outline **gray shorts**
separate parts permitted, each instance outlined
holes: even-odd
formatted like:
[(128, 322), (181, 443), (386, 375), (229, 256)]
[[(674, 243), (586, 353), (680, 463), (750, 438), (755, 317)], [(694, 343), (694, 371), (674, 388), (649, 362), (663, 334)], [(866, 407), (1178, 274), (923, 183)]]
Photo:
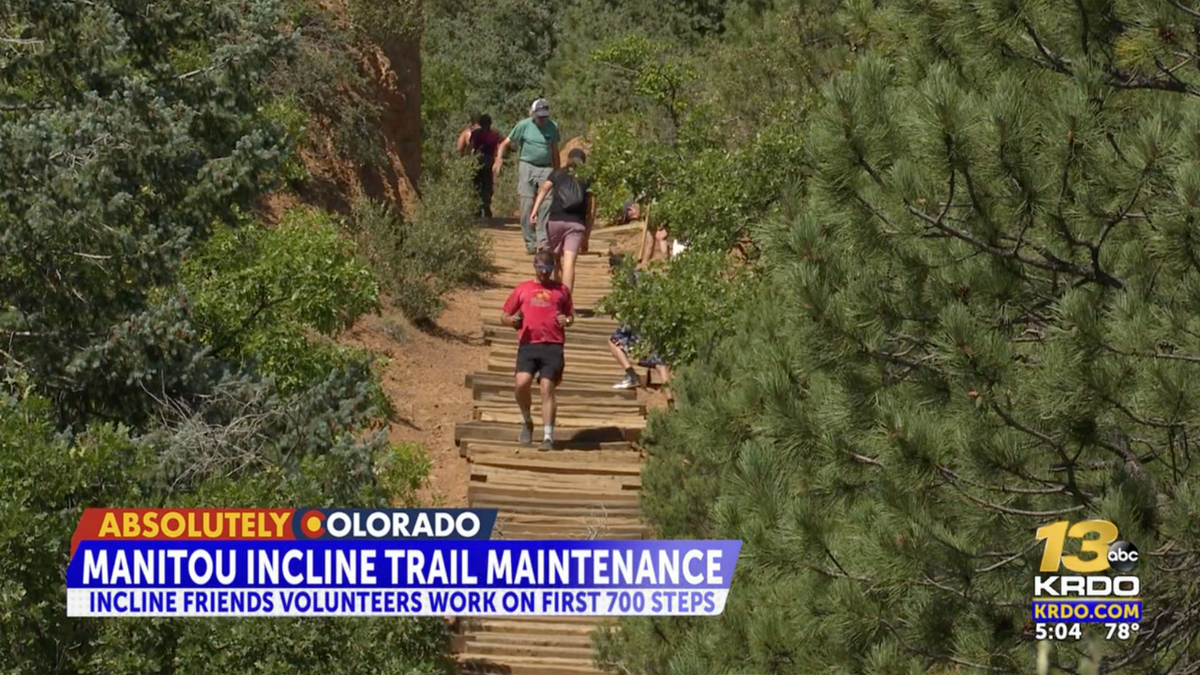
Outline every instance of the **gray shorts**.
[(541, 184), (546, 181), (553, 170), (552, 166), (544, 167), (538, 167), (525, 162), (520, 162), (518, 168), (518, 195), (522, 197), (534, 198)]

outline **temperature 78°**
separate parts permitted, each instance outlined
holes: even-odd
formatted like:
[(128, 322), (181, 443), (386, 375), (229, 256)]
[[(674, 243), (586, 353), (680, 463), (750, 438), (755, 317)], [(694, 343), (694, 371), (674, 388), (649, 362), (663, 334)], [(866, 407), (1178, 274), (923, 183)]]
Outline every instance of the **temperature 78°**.
[(1108, 629), (1106, 640), (1111, 640), (1115, 637), (1120, 640), (1125, 640), (1130, 638), (1133, 634), (1139, 630), (1140, 626), (1138, 623), (1131, 623), (1123, 622), (1121, 623), (1106, 623), (1105, 625)]

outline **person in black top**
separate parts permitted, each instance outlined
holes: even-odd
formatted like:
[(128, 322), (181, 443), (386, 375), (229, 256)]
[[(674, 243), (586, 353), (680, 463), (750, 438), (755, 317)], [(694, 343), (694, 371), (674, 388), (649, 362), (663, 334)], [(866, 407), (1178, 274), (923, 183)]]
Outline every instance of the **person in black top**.
[(576, 175), (576, 170), (586, 162), (586, 155), (581, 149), (574, 149), (568, 155), (566, 165), (552, 172), (548, 178), (540, 187), (531, 212), (536, 214), (547, 197), (551, 197), (551, 205), (546, 229), (547, 237), (546, 249), (554, 253), (556, 258), (560, 281), (572, 292), (575, 273), (575, 260), (578, 255), (587, 252), (590, 233), (594, 223), (595, 203), (588, 181), (579, 179)]
[(498, 145), (503, 141), (503, 137), (491, 128), (492, 121), (489, 115), (483, 114), (478, 117), (478, 128), (473, 131), (469, 138), (469, 147), (479, 158), (480, 164), (475, 177), (475, 185), (480, 197), (479, 215), (484, 218), (492, 218), (491, 202), (494, 190), (494, 175), (492, 170)]

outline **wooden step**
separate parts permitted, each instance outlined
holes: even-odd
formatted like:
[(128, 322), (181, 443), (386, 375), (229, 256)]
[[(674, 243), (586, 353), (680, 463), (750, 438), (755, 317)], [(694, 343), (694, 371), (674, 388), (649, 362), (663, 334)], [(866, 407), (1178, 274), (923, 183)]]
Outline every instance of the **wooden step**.
[[(626, 429), (639, 428), (645, 428), (645, 419), (637, 416), (620, 416), (586, 415), (578, 413), (568, 414), (559, 411), (556, 415), (556, 423), (573, 428), (596, 428), (608, 424), (614, 424)], [(511, 410), (477, 409), (472, 413), (476, 421), (517, 425), (523, 423), (524, 419), (514, 403)], [(535, 412), (535, 426), (537, 425), (538, 413)]]
[[(635, 443), (641, 438), (642, 428), (624, 428), (613, 425), (607, 425), (592, 427), (570, 427), (559, 423), (554, 432), (555, 443), (566, 443), (573, 447), (608, 442), (628, 442)], [(470, 440), (477, 440), (493, 442), (516, 443), (519, 439), (521, 423), (488, 423), (476, 421), (467, 421), (456, 423), (455, 441)]]
[[(535, 514), (507, 514), (505, 518), (498, 521), (492, 535), (492, 539), (521, 540), (608, 540), (635, 541), (651, 538), (652, 531), (636, 518), (625, 516), (603, 515), (569, 518), (546, 516)], [(514, 519), (518, 518), (544, 518), (548, 521), (544, 523), (525, 523)]]
[(641, 487), (640, 476), (614, 473), (556, 473), (550, 474), (518, 468), (472, 463), (469, 480), (471, 486), (485, 483), (492, 486), (509, 486), (534, 489), (549, 489), (555, 491), (578, 491), (584, 494), (576, 495), (581, 500), (604, 498), (624, 493), (637, 494)]
[(590, 662), (574, 659), (527, 657), (504, 657), (502, 662), (486, 655), (463, 654), (459, 657), (460, 675), (603, 675)]
[(466, 454), (473, 458), (484, 458), (496, 456), (506, 456), (536, 458), (540, 460), (581, 462), (605, 464), (609, 462), (619, 464), (640, 462), (641, 452), (630, 443), (621, 441), (605, 443), (593, 448), (576, 448), (568, 446), (549, 452), (541, 451), (535, 448), (523, 447), (516, 443), (512, 443), (466, 440), (460, 445)]
[[(590, 634), (585, 632), (568, 633), (557, 631), (548, 632), (537, 631), (498, 633), (479, 632), (467, 635), (466, 645), (507, 645), (558, 647), (568, 647), (588, 649), (590, 657), (591, 642)], [(464, 644), (464, 650), (468, 648)]]
[[(606, 380), (613, 384), (620, 380), (624, 374), (623, 370), (615, 360), (611, 359), (609, 364), (586, 363), (586, 364), (573, 363), (568, 359), (565, 364), (564, 381), (568, 380), (574, 372), (600, 384)], [(514, 373), (516, 364), (515, 357), (490, 357), (487, 366), (487, 372), (496, 373)]]
[[(630, 443), (622, 441), (596, 443), (587, 441), (575, 443), (562, 441), (553, 452), (554, 457), (562, 457), (574, 461), (618, 461), (614, 459), (598, 457), (592, 460), (591, 456), (608, 452), (616, 453), (633, 458), (640, 458), (642, 453)], [(516, 452), (520, 455), (545, 452), (531, 447), (522, 447), (515, 441), (510, 443), (491, 441), (483, 441), (466, 439), (459, 443), (460, 456), (470, 458), (482, 455)]]
[(576, 646), (525, 644), (513, 642), (506, 643), (486, 640), (478, 642), (468, 642), (463, 653), (465, 658), (480, 657), (527, 657), (577, 659), (582, 663), (589, 663), (592, 657), (592, 650), (590, 646)]
[[(579, 414), (591, 416), (641, 416), (645, 414), (646, 408), (645, 403), (634, 400), (607, 399), (588, 396), (577, 396), (556, 396), (556, 409), (558, 415), (568, 415)], [(519, 409), (512, 394), (491, 393), (475, 399), (473, 405), (476, 410), (490, 410), (503, 411), (511, 409)], [(540, 419), (541, 401), (540, 393), (534, 392), (532, 396), (532, 409), (535, 422)]]
[[(605, 621), (614, 622), (613, 620), (600, 617), (566, 616), (526, 617), (511, 616), (497, 619), (470, 619), (468, 624), (472, 630), (484, 633), (531, 633), (535, 634), (560, 633), (567, 635), (589, 635)], [(559, 619), (569, 619), (572, 621), (559, 621)]]
[[(608, 326), (596, 326), (581, 328), (577, 322), (565, 331), (567, 344), (588, 346), (592, 348), (607, 349), (607, 344), (620, 324), (615, 324)], [(519, 337), (517, 330), (498, 322), (494, 325), (484, 324), (482, 331), (484, 341), (490, 346), (503, 346), (508, 347), (517, 344)]]
[[(592, 373), (579, 369), (568, 369), (558, 387), (570, 387), (583, 390), (604, 390), (622, 392), (625, 397), (630, 395), (626, 392), (634, 391), (632, 398), (636, 398), (636, 390), (627, 390), (613, 389), (613, 385), (620, 379), (612, 376), (607, 369), (600, 373)], [(498, 387), (505, 383), (511, 388), (515, 383), (515, 360), (508, 365), (506, 372), (499, 372), (490, 370), (478, 371), (470, 375), (472, 386), (477, 379), (494, 384)]]
[[(568, 377), (564, 377), (563, 382), (555, 389), (560, 392), (570, 391), (574, 392), (613, 395), (631, 399), (636, 398), (636, 390), (614, 389), (607, 378), (587, 379), (581, 375), (573, 380)], [(514, 385), (514, 373), (500, 374), (487, 371), (479, 371), (465, 375), (464, 386), (474, 389), (497, 389), (502, 390), (506, 388), (511, 392)]]
[[(561, 401), (570, 400), (618, 401), (637, 402), (637, 389), (615, 389), (610, 385), (575, 382), (565, 380), (555, 388), (556, 398)], [(514, 401), (514, 387), (513, 376), (500, 376), (491, 381), (484, 379), (477, 380), (471, 388), (474, 400), (493, 400)]]
[[(611, 475), (640, 476), (641, 464), (636, 453), (620, 453), (632, 456), (633, 460), (619, 463), (609, 459), (595, 459), (585, 460), (563, 457), (569, 451), (541, 452), (534, 450), (526, 453), (476, 453), (471, 458), (472, 463), (479, 466), (496, 467), (534, 472), (579, 475)], [(573, 454), (600, 454), (574, 450)]]
[[(575, 364), (585, 363), (594, 364), (602, 367), (611, 366), (620, 369), (616, 359), (610, 350), (604, 344), (581, 344), (568, 341), (563, 350), (563, 356), (568, 366)], [(492, 344), (489, 356), (493, 358), (502, 358), (514, 362), (519, 350), (518, 343)]]

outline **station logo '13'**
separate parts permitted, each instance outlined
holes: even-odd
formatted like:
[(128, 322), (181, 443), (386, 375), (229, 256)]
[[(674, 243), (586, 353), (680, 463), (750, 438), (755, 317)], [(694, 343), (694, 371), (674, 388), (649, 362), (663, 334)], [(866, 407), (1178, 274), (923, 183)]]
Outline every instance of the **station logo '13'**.
[[(1035, 597), (1061, 597), (1065, 596), (1104, 597), (1120, 596), (1135, 597), (1141, 592), (1138, 576), (1108, 576), (1101, 573), (1111, 569), (1117, 572), (1130, 572), (1139, 560), (1138, 551), (1132, 543), (1118, 540), (1119, 529), (1110, 521), (1092, 520), (1072, 524), (1068, 521), (1060, 521), (1040, 527), (1037, 531), (1037, 539), (1046, 542), (1035, 589)], [(1062, 555), (1068, 538), (1080, 541), (1079, 555)], [(1058, 575), (1060, 568), (1076, 573), (1075, 575)]]

